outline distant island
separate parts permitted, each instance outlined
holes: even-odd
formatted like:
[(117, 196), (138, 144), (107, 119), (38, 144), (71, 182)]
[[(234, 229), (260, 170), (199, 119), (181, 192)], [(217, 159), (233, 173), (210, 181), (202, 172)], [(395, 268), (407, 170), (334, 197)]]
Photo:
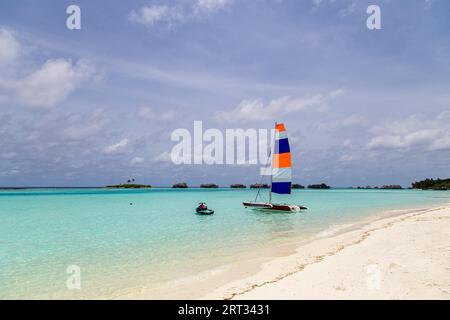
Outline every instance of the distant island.
[(126, 183), (119, 184), (113, 185), (109, 185), (104, 188), (117, 189), (148, 189), (153, 187), (150, 185), (138, 184), (134, 182), (137, 181), (133, 178), (129, 179), (128, 179)]
[(361, 186), (356, 187), (352, 187), (352, 189), (385, 189), (396, 190), (400, 190), (404, 188), (400, 185), (384, 185), (382, 186), (367, 186), (363, 187)]
[(188, 188), (188, 187), (187, 183), (183, 182), (179, 183), (177, 183), (172, 186), (172, 188), (180, 188), (185, 189), (183, 188)]
[(105, 187), (105, 188), (124, 189), (145, 189), (152, 188), (152, 186), (151, 185), (135, 184), (128, 184), (128, 183), (126, 184), (110, 185)]
[(445, 191), (446, 190), (450, 190), (450, 179), (428, 179), (427, 177), (427, 179), (420, 181), (412, 183), (412, 187), (413, 189), (432, 190), (441, 190)]
[(220, 187), (216, 184), (202, 184), (201, 183), (200, 188), (218, 188)]
[(398, 185), (385, 185), (380, 188), (381, 189), (385, 189), (398, 190), (403, 189), (402, 186)]
[(324, 183), (320, 183), (322, 184), (316, 184), (308, 185), (308, 189), (328, 189), (332, 188)]
[(261, 188), (263, 189), (267, 189), (271, 187), (267, 184), (253, 184), (249, 186), (251, 187), (249, 188), (256, 189)]
[[(97, 188), (120, 189), (149, 189), (154, 187), (151, 185), (135, 183), (135, 179), (131, 179), (124, 183), (112, 185), (93, 187), (70, 187), (72, 186), (62, 187), (47, 186), (39, 187), (16, 187), (0, 186), (0, 190), (15, 190), (38, 189), (45, 189), (49, 188), (60, 189), (86, 189)], [(425, 190), (432, 190), (441, 191), (450, 190), (450, 178), (446, 179), (437, 179), (427, 178), (427, 179), (415, 182), (414, 181), (408, 189)], [(368, 186), (357, 186), (347, 187), (347, 189), (365, 189), (369, 190), (373, 189), (378, 190), (401, 190), (405, 189), (401, 185), (395, 184), (390, 185), (376, 186), (366, 185)], [(331, 187), (324, 183), (318, 184), (309, 184), (306, 188), (311, 189), (331, 189)], [(271, 184), (256, 183), (249, 186), (252, 189), (269, 189)], [(219, 185), (212, 183), (201, 184), (199, 188), (212, 189), (220, 188)], [(179, 189), (185, 189), (190, 188), (186, 182), (181, 182), (173, 185), (172, 188)], [(245, 189), (248, 187), (244, 184), (236, 183), (229, 186), (232, 189)], [(306, 189), (302, 184), (292, 183), (291, 188), (292, 190), (299, 189)], [(161, 187), (165, 189), (169, 187)]]

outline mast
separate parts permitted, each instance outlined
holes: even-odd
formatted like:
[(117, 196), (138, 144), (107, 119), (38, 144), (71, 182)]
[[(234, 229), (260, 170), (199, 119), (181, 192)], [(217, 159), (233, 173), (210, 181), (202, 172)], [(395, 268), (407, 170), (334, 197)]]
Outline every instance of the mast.
[[(269, 201), (270, 204), (272, 200), (272, 190), (273, 174), (272, 176), (273, 170), (273, 158), (272, 160), (271, 167), (270, 184)], [(275, 133), (273, 139), (273, 145), (275, 148), (276, 131), (277, 122), (275, 122)], [(273, 152), (272, 154), (274, 154)], [(272, 146), (271, 147), (272, 149)]]

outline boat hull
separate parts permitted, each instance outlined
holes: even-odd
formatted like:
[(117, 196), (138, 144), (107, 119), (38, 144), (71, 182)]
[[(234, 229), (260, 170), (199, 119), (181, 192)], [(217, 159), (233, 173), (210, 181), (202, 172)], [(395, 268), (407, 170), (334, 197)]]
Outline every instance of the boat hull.
[(214, 214), (214, 210), (207, 209), (205, 210), (196, 210), (196, 213), (200, 215), (210, 215)]
[(257, 202), (245, 202), (243, 203), (244, 207), (249, 208), (256, 210), (270, 211), (287, 212), (298, 212), (301, 210), (307, 209), (306, 207), (298, 205), (280, 204), (267, 203)]

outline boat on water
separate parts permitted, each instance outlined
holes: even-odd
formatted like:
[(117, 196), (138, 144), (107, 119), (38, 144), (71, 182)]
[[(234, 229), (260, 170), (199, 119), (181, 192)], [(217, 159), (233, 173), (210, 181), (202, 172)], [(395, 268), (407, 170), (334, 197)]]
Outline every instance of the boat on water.
[(282, 204), (272, 203), (272, 193), (279, 194), (291, 194), (292, 176), (292, 167), (290, 147), (285, 127), (283, 123), (277, 124), (276, 122), (275, 127), (275, 132), (273, 152), (271, 152), (272, 159), (269, 198), (268, 202), (257, 202), (261, 189), (259, 189), (255, 199), (253, 202), (243, 202), (244, 207), (262, 211), (285, 212), (298, 212), (307, 208), (303, 205), (289, 204)]
[(208, 209), (206, 203), (202, 203), (204, 202), (198, 204), (200, 205), (196, 208), (196, 212), (197, 214), (206, 215), (210, 215), (214, 214), (214, 210)]

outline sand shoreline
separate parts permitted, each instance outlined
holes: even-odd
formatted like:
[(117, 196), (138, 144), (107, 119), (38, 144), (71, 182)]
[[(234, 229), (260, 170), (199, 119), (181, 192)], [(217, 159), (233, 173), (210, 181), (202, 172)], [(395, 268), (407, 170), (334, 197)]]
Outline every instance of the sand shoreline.
[(283, 247), (272, 248), (274, 254), (242, 261), (206, 272), (187, 281), (172, 282), (165, 288), (146, 290), (116, 298), (121, 299), (432, 299), (450, 299), (450, 204), (431, 208), (399, 210), (380, 213), (351, 224), (338, 226), (332, 232), (303, 241), (289, 244)]
[(227, 284), (202, 297), (202, 299), (450, 299), (450, 205), (427, 209), (418, 209), (392, 216), (381, 217), (350, 227), (350, 231), (341, 232), (327, 238), (315, 240), (299, 247), (294, 255), (275, 259), (261, 266), (261, 270), (253, 276)]

